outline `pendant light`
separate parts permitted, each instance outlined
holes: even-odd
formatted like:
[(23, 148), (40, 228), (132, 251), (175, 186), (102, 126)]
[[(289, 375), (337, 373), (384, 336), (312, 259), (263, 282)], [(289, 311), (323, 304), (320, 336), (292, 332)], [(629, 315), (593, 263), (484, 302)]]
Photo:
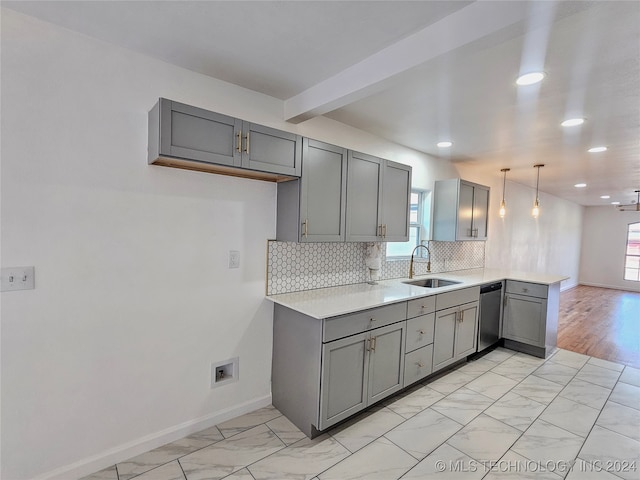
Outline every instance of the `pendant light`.
[(536, 192), (535, 200), (534, 205), (532, 211), (532, 215), (534, 218), (538, 218), (539, 214), (539, 200), (538, 196), (539, 188), (539, 184), (540, 168), (546, 166), (543, 164), (537, 164), (533, 167), (538, 169), (537, 173)]
[(506, 214), (505, 196), (506, 182), (506, 173), (511, 170), (509, 169), (511, 168), (504, 168), (499, 171), (503, 172), (503, 191), (502, 200), (500, 205), (499, 216), (502, 218), (504, 218)]

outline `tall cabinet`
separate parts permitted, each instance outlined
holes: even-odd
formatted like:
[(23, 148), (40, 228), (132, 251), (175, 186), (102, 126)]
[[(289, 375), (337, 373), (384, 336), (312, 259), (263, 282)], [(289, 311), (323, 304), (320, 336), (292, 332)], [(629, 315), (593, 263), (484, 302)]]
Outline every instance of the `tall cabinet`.
[(446, 241), (475, 240), (487, 240), (487, 235), (489, 200), (489, 187), (459, 179), (450, 179), (435, 182), (434, 193), (434, 207), (433, 240)]

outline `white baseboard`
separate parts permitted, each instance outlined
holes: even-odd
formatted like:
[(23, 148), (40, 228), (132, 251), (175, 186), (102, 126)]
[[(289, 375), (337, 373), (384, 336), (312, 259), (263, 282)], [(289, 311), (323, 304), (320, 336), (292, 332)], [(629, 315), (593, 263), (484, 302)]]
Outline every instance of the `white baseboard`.
[(563, 292), (574, 288), (578, 286), (580, 284), (576, 283), (573, 283), (568, 285), (562, 286), (561, 287), (560, 291)]
[(125, 460), (204, 429), (217, 425), (231, 419), (269, 405), (271, 404), (271, 395), (267, 395), (233, 407), (179, 424), (160, 431), (123, 444), (100, 453), (73, 463), (36, 476), (31, 480), (64, 480), (77, 479), (111, 466)]
[(640, 292), (640, 288), (632, 289), (634, 288), (629, 287), (614, 285), (601, 284), (597, 283), (588, 282), (584, 282), (580, 281), (579, 285), (591, 286), (595, 287), (613, 289), (632, 292)]

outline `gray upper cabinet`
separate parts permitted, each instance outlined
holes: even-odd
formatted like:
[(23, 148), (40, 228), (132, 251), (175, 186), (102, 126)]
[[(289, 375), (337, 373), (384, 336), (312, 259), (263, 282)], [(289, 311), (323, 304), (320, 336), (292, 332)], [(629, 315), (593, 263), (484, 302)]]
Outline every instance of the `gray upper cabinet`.
[(300, 177), (301, 173), (302, 141), (302, 136), (243, 121), (242, 128), (242, 168)]
[(412, 170), (410, 166), (393, 162), (386, 160), (385, 165), (383, 179), (383, 193), (382, 212), (383, 236), (385, 241), (395, 242), (409, 240), (409, 211), (411, 187), (411, 176)]
[(309, 242), (337, 242), (345, 240), (347, 149), (305, 138), (303, 138), (302, 177), (298, 180), (278, 183), (277, 202), (277, 220), (276, 239), (280, 241)]
[(242, 121), (235, 118), (165, 99), (161, 99), (150, 115), (149, 134), (158, 133), (156, 142), (149, 142), (149, 158), (150, 162), (159, 156), (174, 157), (222, 165), (240, 167), (241, 163), (240, 133), (242, 126)]
[(381, 218), (383, 159), (349, 150), (347, 186), (347, 241), (361, 242), (380, 241), (382, 234), (381, 224), (378, 220)]
[(347, 241), (357, 242), (382, 241), (409, 241), (409, 207), (411, 184), (411, 167), (372, 156), (357, 152), (349, 151), (347, 182)]
[(161, 98), (154, 108), (149, 112), (149, 136), (148, 159), (149, 163), (242, 176), (275, 180), (277, 176), (242, 175), (243, 171), (253, 171), (290, 177), (300, 177), (301, 170), (302, 136), (251, 123), (196, 107)]
[(449, 179), (451, 180), (436, 181), (434, 191), (434, 213), (433, 240), (445, 241), (468, 240), (487, 240), (487, 233), (489, 198), (490, 188), (485, 186), (458, 179)]

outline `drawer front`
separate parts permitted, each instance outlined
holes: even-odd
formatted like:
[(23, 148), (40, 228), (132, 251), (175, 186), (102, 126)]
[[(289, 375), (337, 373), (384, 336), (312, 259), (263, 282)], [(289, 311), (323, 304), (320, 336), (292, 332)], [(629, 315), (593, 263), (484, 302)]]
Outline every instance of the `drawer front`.
[(506, 285), (506, 292), (509, 293), (531, 296), (539, 298), (548, 298), (548, 286), (540, 284), (526, 282), (507, 280)]
[(433, 296), (425, 297), (413, 300), (408, 301), (407, 308), (407, 318), (411, 318), (430, 313), (435, 311), (436, 300), (436, 296), (434, 294)]
[(433, 343), (434, 333), (435, 313), (431, 313), (429, 314), (407, 320), (407, 325), (406, 346), (405, 351), (409, 352)]
[(364, 332), (369, 330), (405, 320), (406, 316), (406, 302), (399, 303), (362, 311), (356, 313), (333, 317), (324, 320), (323, 337), (323, 342), (328, 342), (351, 335)]
[(479, 300), (480, 290), (480, 286), (472, 287), (445, 293), (439, 294), (436, 297), (436, 309), (438, 311), (466, 303), (474, 302)]
[(404, 376), (404, 385), (405, 387), (422, 379), (432, 373), (432, 365), (433, 345), (428, 345), (405, 355)]

